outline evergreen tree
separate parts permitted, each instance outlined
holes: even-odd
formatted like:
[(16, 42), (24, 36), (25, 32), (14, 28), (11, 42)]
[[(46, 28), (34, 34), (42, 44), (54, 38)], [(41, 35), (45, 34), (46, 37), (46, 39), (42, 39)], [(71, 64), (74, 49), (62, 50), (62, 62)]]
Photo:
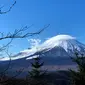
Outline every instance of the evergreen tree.
[(78, 70), (76, 71), (70, 69), (71, 77), (71, 84), (74, 85), (85, 85), (85, 56), (82, 54), (75, 53), (76, 55), (76, 57), (71, 59), (74, 61), (72, 62), (75, 62), (77, 64), (78, 68)]
[(47, 71), (46, 70), (42, 70), (41, 68), (44, 64), (44, 62), (41, 62), (41, 57), (40, 56), (36, 56), (38, 57), (34, 58), (32, 63), (31, 64), (32, 69), (33, 70), (29, 71), (29, 73), (28, 77), (29, 75), (28, 80), (28, 85), (49, 85), (47, 83), (47, 79), (46, 81), (45, 76)]
[(33, 59), (34, 62), (31, 63), (32, 69), (33, 70), (29, 71), (30, 77), (33, 78), (40, 78), (44, 76), (46, 72), (46, 71), (41, 70), (41, 68), (43, 65), (45, 63), (40, 61), (41, 59), (39, 56)]

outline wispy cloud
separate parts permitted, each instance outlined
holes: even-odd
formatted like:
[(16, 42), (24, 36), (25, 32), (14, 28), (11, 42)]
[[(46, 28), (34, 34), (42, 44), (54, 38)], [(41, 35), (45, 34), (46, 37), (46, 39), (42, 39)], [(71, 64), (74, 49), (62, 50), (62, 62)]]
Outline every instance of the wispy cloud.
[(30, 42), (30, 46), (31, 48), (38, 47), (40, 45), (41, 41), (40, 39), (28, 39), (29, 44)]

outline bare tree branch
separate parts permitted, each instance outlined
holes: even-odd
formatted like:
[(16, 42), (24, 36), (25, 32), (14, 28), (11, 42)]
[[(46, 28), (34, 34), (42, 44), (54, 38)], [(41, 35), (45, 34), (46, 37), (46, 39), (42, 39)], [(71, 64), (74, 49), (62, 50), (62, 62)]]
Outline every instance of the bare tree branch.
[[(26, 26), (20, 29), (14, 29), (16, 30), (12, 33), (10, 33), (10, 32), (5, 35), (4, 33), (0, 32), (0, 40), (11, 39), (7, 44), (0, 47), (0, 52), (1, 52), (6, 49), (6, 47), (10, 45), (10, 43), (14, 40), (12, 39), (20, 38), (24, 38), (35, 35), (39, 34), (43, 31), (45, 31), (43, 30), (49, 26), (49, 25), (46, 26), (40, 30), (39, 31), (30, 33), (26, 31), (32, 26), (32, 25), (28, 27)], [(25, 32), (25, 33), (24, 34), (24, 32)], [(26, 34), (26, 32), (27, 32), (27, 33)]]
[(5, 33), (0, 33), (1, 35), (0, 40), (2, 40), (10, 38), (12, 39), (13, 38), (24, 38), (35, 35), (39, 34), (43, 31), (45, 31), (43, 30), (49, 26), (49, 25), (46, 26), (40, 30), (36, 32), (30, 32), (32, 33), (28, 32), (24, 34), (22, 33), (28, 30), (28, 28), (32, 27), (30, 25), (29, 27), (25, 26), (24, 28), (19, 29), (15, 29), (14, 33), (10, 33), (10, 32), (6, 35), (3, 34)]
[(8, 64), (4, 71), (0, 72), (0, 83), (7, 83), (5, 82), (9, 81), (10, 78), (12, 79), (17, 77), (23, 72), (24, 68), (20, 69), (18, 71), (17, 70), (15, 75), (6, 79), (3, 78), (6, 78), (8, 70), (10, 69), (11, 61), (11, 56), (8, 52), (8, 48), (6, 53), (10, 59)]
[(13, 39), (13, 37), (7, 44), (0, 47), (0, 52), (5, 51), (7, 47), (8, 46), (12, 43)]
[(6, 74), (6, 73), (9, 69), (11, 64), (11, 54), (9, 54), (8, 49), (9, 51), (9, 46), (5, 52), (9, 58), (9, 62), (7, 66), (2, 73), (1, 71), (0, 73), (0, 77), (2, 74), (2, 76)]
[[(26, 26), (20, 29), (15, 29), (13, 33), (9, 32), (10, 33), (5, 34), (2, 32), (0, 32), (0, 41), (8, 39), (10, 39), (10, 40), (7, 44), (0, 47), (0, 52), (5, 51), (9, 45), (10, 45), (13, 40), (13, 39), (20, 38), (25, 38), (31, 36), (33, 36), (39, 34), (43, 31), (45, 31), (43, 30), (49, 26), (50, 25), (48, 25), (36, 32), (27, 32), (28, 28), (30, 28), (32, 25), (28, 27)], [(11, 61), (11, 57), (9, 53), (8, 52), (7, 50), (6, 54), (8, 55), (9, 59), (8, 65), (7, 66), (2, 73), (1, 71), (0, 74), (0, 83), (3, 83), (8, 81), (9, 79), (9, 78), (7, 79), (4, 80), (5, 76), (6, 76), (6, 72), (10, 69)], [(16, 0), (10, 7), (8, 10), (4, 11), (2, 11), (2, 9), (3, 7), (0, 8), (0, 14), (5, 14), (11, 11), (11, 10), (14, 6), (16, 4)], [(11, 77), (10, 76), (11, 80), (12, 78), (16, 78), (18, 76), (23, 72), (24, 68), (22, 69), (21, 69), (18, 71), (16, 71), (16, 75), (15, 75)]]
[(6, 11), (2, 11), (2, 9), (3, 7), (0, 8), (0, 14), (5, 14), (11, 11), (11, 10), (16, 3), (16, 1), (11, 5), (13, 6), (9, 6), (11, 7)]

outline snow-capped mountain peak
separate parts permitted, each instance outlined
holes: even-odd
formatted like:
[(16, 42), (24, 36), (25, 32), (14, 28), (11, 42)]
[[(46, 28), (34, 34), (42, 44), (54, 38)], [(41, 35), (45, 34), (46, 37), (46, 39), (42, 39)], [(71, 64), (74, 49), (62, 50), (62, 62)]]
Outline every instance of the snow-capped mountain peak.
[(76, 38), (69, 35), (58, 35), (56, 36), (51, 38), (45, 41), (41, 46), (41, 48), (45, 49), (49, 48), (47, 49), (51, 49), (55, 47), (61, 47), (67, 52), (70, 50), (74, 51), (74, 49), (76, 49), (80, 51), (81, 51), (81, 47), (84, 48), (85, 48), (85, 45), (82, 44), (76, 40)]
[(67, 47), (69, 42), (71, 41), (71, 42), (76, 40), (76, 38), (69, 35), (58, 35), (56, 36), (55, 36), (45, 41), (41, 46), (44, 48), (44, 47), (47, 48), (52, 48), (56, 46), (60, 46), (65, 48), (64, 49)]
[[(37, 47), (33, 47), (33, 48), (22, 51), (14, 57), (11, 59), (13, 60), (26, 57), (26, 58), (31, 59), (29, 58), (30, 56), (32, 60), (32, 56), (33, 56), (37, 55), (35, 54), (39, 52), (40, 53), (42, 53), (44, 50), (44, 54), (47, 56), (48, 56), (52, 57), (56, 55), (57, 56), (64, 56), (62, 57), (66, 56), (65, 57), (68, 55), (73, 55), (74, 50), (76, 49), (80, 52), (83, 52), (84, 54), (85, 50), (85, 45), (77, 41), (76, 38), (69, 35), (59, 35), (55, 36), (47, 40), (43, 43), (38, 45)], [(8, 58), (4, 59), (0, 59), (2, 60), (6, 60)]]

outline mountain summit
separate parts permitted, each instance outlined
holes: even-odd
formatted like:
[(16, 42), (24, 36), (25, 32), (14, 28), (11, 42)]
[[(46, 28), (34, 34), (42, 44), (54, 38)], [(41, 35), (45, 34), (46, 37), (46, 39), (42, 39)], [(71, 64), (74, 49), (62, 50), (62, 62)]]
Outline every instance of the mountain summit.
[[(42, 54), (43, 54), (44, 58), (45, 56), (49, 58), (50, 57), (57, 57), (55, 58), (59, 57), (63, 57), (74, 56), (74, 52), (77, 50), (79, 52), (84, 53), (85, 51), (85, 45), (79, 42), (79, 40), (78, 42), (76, 38), (69, 35), (58, 35), (56, 36), (55, 36), (51, 38), (50, 38), (43, 43), (37, 46), (38, 47), (33, 47), (33, 48), (22, 51), (13, 57), (12, 60), (20, 59), (21, 58), (32, 59), (33, 58), (37, 55), (39, 54), (37, 53)], [(4, 59), (0, 59), (3, 60), (7, 60), (10, 58), (2, 58)]]
[(69, 35), (58, 35), (54, 37), (53, 37), (46, 41), (42, 44), (42, 48), (46, 49), (49, 48), (47, 49), (58, 48), (56, 47), (60, 48), (59, 47), (65, 50), (68, 54), (71, 53), (72, 55), (72, 51), (73, 53), (76, 49), (77, 50), (80, 52), (85, 52), (85, 45), (76, 40), (76, 38)]

